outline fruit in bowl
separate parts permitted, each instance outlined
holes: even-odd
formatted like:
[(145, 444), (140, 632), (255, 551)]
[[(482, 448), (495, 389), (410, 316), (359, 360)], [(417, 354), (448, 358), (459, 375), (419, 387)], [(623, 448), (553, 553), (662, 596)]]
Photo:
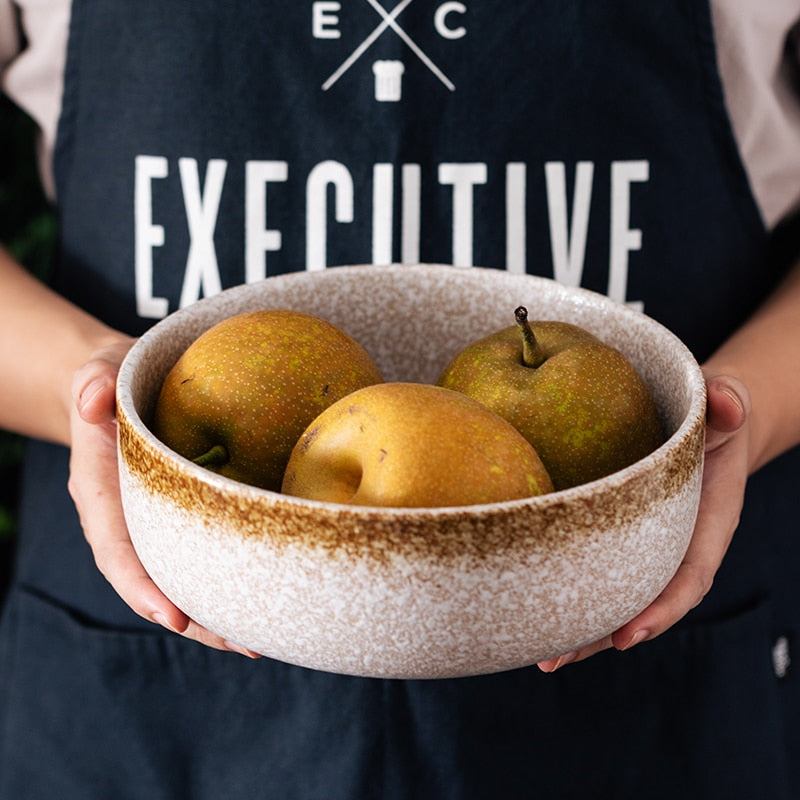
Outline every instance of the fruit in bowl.
[(283, 480), (282, 492), (296, 497), (365, 506), (438, 507), (500, 502), (544, 494), (554, 487), (536, 451), (516, 428), (475, 400), (448, 389), (420, 383), (394, 382), (373, 385), (353, 392), (327, 408), (307, 428), (292, 451)]
[(153, 432), (170, 448), (199, 464), (228, 477), (267, 489), (279, 490), (290, 453), (302, 431), (323, 409), (356, 389), (383, 381), (379, 370), (365, 350), (339, 328), (308, 313), (279, 309), (237, 314), (214, 325), (187, 348), (165, 378), (158, 397), (153, 422)]
[(601, 478), (627, 466), (653, 452), (664, 440), (661, 423), (652, 395), (632, 364), (623, 354), (580, 327), (564, 321), (529, 321), (526, 307), (520, 306), (515, 311), (516, 323), (468, 345), (447, 365), (437, 383), (472, 397), (514, 425), (536, 449), (546, 467), (556, 489), (564, 489)]
[[(311, 668), (375, 677), (430, 678), (478, 674), (520, 667), (575, 649), (617, 629), (654, 599), (674, 574), (688, 546), (698, 506), (703, 459), (705, 384), (695, 359), (673, 334), (642, 314), (598, 295), (543, 279), (488, 269), (427, 265), (378, 267), (366, 265), (279, 276), (205, 299), (158, 322), (130, 351), (117, 380), (122, 502), (133, 543), (149, 575), (178, 606), (204, 626), (261, 654)], [(315, 314), (341, 328), (368, 352), (386, 382), (435, 383), (447, 364), (469, 344), (508, 325), (508, 310), (524, 304), (534, 320), (569, 320), (625, 354), (652, 393), (664, 431), (664, 443), (636, 462), (589, 483), (532, 497), (474, 505), (406, 508), (352, 505), (300, 498), (251, 486), (210, 471), (166, 446), (150, 429), (161, 383), (182, 354), (206, 329), (235, 314), (266, 308), (305, 309), (313, 296)], [(461, 309), (445, 326), (441, 325), (441, 308)]]

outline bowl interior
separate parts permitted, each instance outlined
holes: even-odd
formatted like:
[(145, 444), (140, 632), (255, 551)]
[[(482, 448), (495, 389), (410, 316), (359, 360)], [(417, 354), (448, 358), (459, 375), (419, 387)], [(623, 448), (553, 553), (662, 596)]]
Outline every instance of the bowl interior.
[(484, 268), (460, 268), (440, 265), (386, 266), (363, 265), (277, 276), (255, 284), (236, 287), (173, 314), (155, 325), (133, 348), (121, 372), (121, 403), (128, 403), (128, 413), (148, 423), (162, 380), (183, 351), (203, 332), (227, 316), (256, 309), (285, 308), (300, 310), (325, 318), (349, 333), (373, 356), (386, 381), (435, 382), (445, 365), (460, 349), (480, 337), (514, 324), (514, 308), (525, 304), (531, 319), (563, 320), (583, 327), (626, 354), (653, 392), (669, 437), (676, 433), (687, 418), (701, 412), (702, 378), (692, 355), (672, 333), (648, 317), (590, 291), (567, 288), (551, 280)]

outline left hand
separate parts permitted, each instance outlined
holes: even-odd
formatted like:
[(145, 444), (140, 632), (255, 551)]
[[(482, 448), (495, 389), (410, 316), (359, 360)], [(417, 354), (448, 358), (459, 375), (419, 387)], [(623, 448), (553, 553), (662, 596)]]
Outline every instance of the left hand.
[(97, 351), (74, 375), (72, 386), (74, 402), (71, 417), (71, 448), (69, 490), (78, 511), (86, 540), (91, 548), (97, 567), (119, 595), (137, 614), (169, 630), (213, 648), (235, 652), (256, 659), (257, 654), (206, 629), (191, 619), (168, 599), (152, 580), (141, 563), (132, 544), (122, 509), (117, 469), (117, 436), (115, 412), (115, 388), (118, 369), (133, 340), (123, 336), (119, 341)]
[(724, 375), (706, 374), (708, 398), (705, 456), (701, 498), (694, 532), (685, 556), (676, 573), (662, 592), (645, 610), (612, 634), (580, 649), (540, 663), (539, 668), (545, 672), (552, 672), (566, 664), (582, 660), (602, 650), (613, 647), (619, 650), (626, 650), (641, 642), (655, 638), (676, 623), (705, 597), (721, 564), (739, 521), (748, 473), (748, 425), (750, 414), (750, 398), (748, 390), (740, 380)]

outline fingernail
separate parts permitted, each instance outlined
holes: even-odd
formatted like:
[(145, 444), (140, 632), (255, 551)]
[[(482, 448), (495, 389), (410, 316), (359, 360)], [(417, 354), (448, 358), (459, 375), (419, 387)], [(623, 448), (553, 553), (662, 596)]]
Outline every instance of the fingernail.
[(159, 612), (155, 612), (151, 617), (152, 621), (157, 624), (173, 632), (178, 633), (175, 629), (168, 621), (165, 615)]
[(97, 378), (85, 386), (81, 392), (78, 401), (78, 408), (82, 410), (104, 389), (106, 384), (105, 380), (101, 378)]
[(724, 386), (721, 389), (722, 392), (732, 400), (740, 412), (744, 414), (744, 407), (741, 399), (737, 393), (732, 389), (728, 387)]
[(566, 654), (563, 654), (554, 660), (549, 660), (538, 664), (539, 668), (544, 672), (551, 673), (572, 662), (577, 658), (577, 650)]
[(650, 631), (643, 629), (635, 632), (624, 646), (619, 649), (624, 651), (629, 649), (642, 642), (650, 636)]
[(252, 659), (256, 659), (261, 657), (260, 655), (226, 639), (223, 643), (227, 649), (245, 656)]

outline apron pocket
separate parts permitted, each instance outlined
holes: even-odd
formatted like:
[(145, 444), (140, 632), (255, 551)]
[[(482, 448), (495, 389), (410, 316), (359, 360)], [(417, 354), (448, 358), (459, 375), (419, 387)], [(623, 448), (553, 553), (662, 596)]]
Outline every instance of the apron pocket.
[(466, 780), (462, 798), (513, 798), (534, 796), (526, 787), (536, 787), (536, 796), (575, 798), (682, 800), (751, 800), (758, 797), (787, 800), (798, 795), (789, 791), (790, 769), (784, 725), (797, 725), (786, 705), (789, 679), (780, 679), (774, 666), (771, 604), (762, 601), (738, 615), (712, 624), (678, 626), (662, 636), (623, 653), (608, 651), (547, 676), (526, 670), (478, 679), (471, 687), (473, 702), (468, 704), (466, 686), (453, 732), (469, 737), (480, 731), (481, 740), (460, 743), (468, 764), (494, 763), (493, 772), (476, 767), (473, 780)]
[(377, 706), (370, 702), (371, 682), (314, 672), (264, 658), (256, 660), (209, 648), (153, 626), (152, 631), (118, 630), (89, 622), (46, 597), (17, 587), (9, 594), (0, 642), (0, 683), (6, 696), (0, 699), (0, 798), (40, 800), (239, 800), (316, 800), (365, 797), (362, 773), (374, 738), (361, 721), (361, 709)]

